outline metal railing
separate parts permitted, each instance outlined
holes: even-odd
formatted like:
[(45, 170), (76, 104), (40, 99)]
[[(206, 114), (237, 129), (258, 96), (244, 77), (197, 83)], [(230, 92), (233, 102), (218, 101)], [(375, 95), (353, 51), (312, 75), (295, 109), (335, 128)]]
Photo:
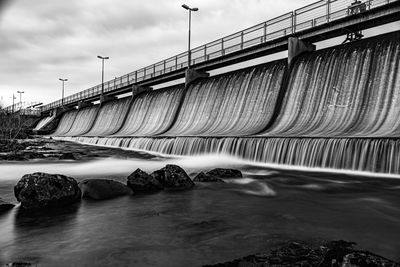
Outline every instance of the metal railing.
[(6, 106), (8, 107), (3, 108), (4, 111), (8, 113), (17, 112), (20, 110), (35, 106), (41, 104), (40, 102), (34, 101), (33, 102), (23, 101), (24, 102), (20, 102), (13, 104), (15, 105)]
[[(354, 2), (354, 0), (322, 0), (309, 5), (256, 25), (241, 31), (195, 48), (191, 50), (191, 66), (217, 58), (254, 46), (269, 42), (275, 39), (289, 35), (322, 25), (348, 16), (352, 16), (399, 0), (370, 0)], [(188, 51), (175, 56), (108, 81), (104, 83), (104, 93), (108, 92), (162, 75), (187, 68), (188, 64)], [(100, 84), (93, 87), (64, 98), (64, 105), (100, 95), (102, 86)], [(43, 111), (49, 110), (61, 106), (61, 99), (41, 107)]]

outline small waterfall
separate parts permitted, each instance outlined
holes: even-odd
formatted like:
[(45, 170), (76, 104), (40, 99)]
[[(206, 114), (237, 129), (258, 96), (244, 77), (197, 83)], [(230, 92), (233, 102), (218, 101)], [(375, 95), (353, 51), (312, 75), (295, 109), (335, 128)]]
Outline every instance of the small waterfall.
[(281, 112), (272, 128), (262, 134), (263, 136), (308, 137), (398, 137), (400, 133), (400, 77), (400, 45), (399, 40), (372, 40), (365, 42), (350, 44), (341, 47), (325, 50), (302, 56), (296, 61), (292, 71), (286, 95), (283, 102)]
[(182, 109), (175, 124), (165, 135), (172, 136), (235, 136), (255, 134), (263, 130), (269, 121), (274, 110), (284, 71), (286, 67), (286, 59), (227, 74), (221, 75), (195, 83), (189, 87), (183, 103)]
[(95, 122), (92, 128), (83, 136), (105, 136), (110, 135), (116, 132), (121, 127), (123, 123), (129, 108), (131, 101), (132, 97), (126, 97), (128, 98), (114, 100), (106, 103), (101, 107), (99, 113)]
[(96, 106), (92, 106), (84, 108), (78, 111), (76, 116), (74, 119), (73, 123), (68, 132), (67, 132), (61, 135), (68, 136), (77, 136), (82, 135), (89, 131), (92, 126), (94, 121), (96, 117), (99, 106), (95, 105)]
[(34, 129), (32, 130), (36, 131), (41, 130), (41, 128), (45, 126), (49, 123), (55, 119), (55, 115), (51, 116), (50, 116), (42, 118), (36, 125)]
[(152, 136), (163, 133), (165, 131), (169, 128), (176, 113), (184, 89), (182, 85), (143, 93), (137, 96), (134, 101), (123, 126), (114, 136)]
[(54, 136), (62, 136), (66, 134), (71, 128), (78, 113), (78, 110), (72, 110), (63, 114), (61, 118), (57, 128), (53, 134), (51, 135)]

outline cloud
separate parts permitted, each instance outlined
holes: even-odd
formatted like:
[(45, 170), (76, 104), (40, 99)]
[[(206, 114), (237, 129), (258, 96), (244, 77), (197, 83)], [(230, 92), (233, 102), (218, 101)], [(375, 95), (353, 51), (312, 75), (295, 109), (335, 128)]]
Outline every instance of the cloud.
[(312, 0), (286, 0), (278, 1), (254, 0), (189, 0), (185, 1), (169, 0), (149, 0), (145, 1), (129, 0), (72, 0), (66, 1), (44, 0), (24, 0), (0, 1), (0, 95), (6, 101), (11, 101), (10, 95), (17, 90), (25, 90), (24, 99), (48, 103), (59, 98), (61, 85), (57, 78), (67, 78), (66, 91), (67, 95), (86, 89), (99, 83), (101, 62), (96, 58), (97, 54), (111, 57), (106, 63), (106, 79), (111, 79), (170, 57), (187, 50), (187, 11), (181, 8), (182, 3), (197, 7), (201, 10), (192, 14), (192, 45), (196, 46), (209, 42), (313, 2)]

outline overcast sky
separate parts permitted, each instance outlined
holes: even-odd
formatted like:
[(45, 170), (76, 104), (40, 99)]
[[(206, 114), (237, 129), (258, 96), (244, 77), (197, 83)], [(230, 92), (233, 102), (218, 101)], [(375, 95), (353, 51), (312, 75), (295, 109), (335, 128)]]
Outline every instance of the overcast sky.
[(105, 81), (119, 76), (185, 51), (187, 47), (187, 11), (180, 6), (185, 3), (200, 10), (192, 16), (192, 47), (206, 43), (285, 13), (316, 1), (311, 0), (139, 0), (13, 0), (8, 1), (0, 0), (0, 97), (5, 105), (12, 103), (12, 93), (18, 90), (25, 92), (22, 97), (23, 101), (39, 101), (48, 103), (61, 98), (61, 83), (57, 78), (67, 78), (66, 96), (101, 83), (101, 62), (96, 55), (109, 56), (105, 66)]

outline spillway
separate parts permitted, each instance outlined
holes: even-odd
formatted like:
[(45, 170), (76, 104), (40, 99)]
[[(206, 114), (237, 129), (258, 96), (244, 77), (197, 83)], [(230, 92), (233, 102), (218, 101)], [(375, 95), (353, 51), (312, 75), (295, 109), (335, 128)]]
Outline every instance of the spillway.
[(61, 118), (57, 128), (53, 134), (52, 132), (52, 136), (62, 136), (66, 134), (71, 128), (73, 124), (78, 113), (78, 110), (72, 110), (63, 114)]
[(176, 122), (173, 126), (165, 135), (172, 136), (235, 136), (256, 134), (265, 128), (269, 121), (273, 113), (284, 72), (286, 68), (286, 60), (278, 61), (215, 77), (198, 82), (189, 87), (180, 112)]
[[(384, 35), (301, 55), (296, 58), (290, 68), (281, 60), (197, 81), (186, 88), (177, 86), (140, 94), (133, 101), (120, 130), (113, 134), (98, 131), (97, 137), (87, 137), (77, 134), (70, 140), (99, 145), (129, 148), (172, 155), (196, 155), (210, 153), (219, 153), (232, 155), (252, 161), (301, 167), (322, 168), (400, 174), (400, 31)], [(101, 112), (98, 119), (107, 121), (109, 117)]]
[(171, 125), (181, 100), (184, 89), (183, 85), (179, 85), (168, 88), (142, 93), (135, 98), (133, 102), (124, 124), (122, 127), (114, 136), (152, 136), (160, 134), (167, 130)]
[[(94, 106), (87, 107), (77, 111), (71, 111), (77, 114), (75, 116), (71, 114), (72, 123), (69, 129), (61, 134), (57, 135), (64, 136), (77, 136), (82, 135), (89, 131), (92, 126), (97, 114), (98, 109), (98, 105)], [(69, 116), (69, 111), (66, 115), (64, 116)], [(62, 124), (60, 121), (60, 125), (62, 126)], [(67, 123), (70, 124), (69, 120)]]
[(85, 133), (84, 136), (105, 136), (113, 134), (120, 129), (124, 121), (130, 106), (131, 100), (131, 96), (123, 99), (119, 99), (108, 102), (101, 106), (99, 113), (92, 128), (91, 128), (89, 132)]
[(273, 127), (262, 134), (263, 136), (310, 137), (400, 137), (400, 42), (394, 38), (382, 37), (322, 51), (300, 56), (295, 63), (291, 72), (289, 84), (282, 105), (281, 111)]

